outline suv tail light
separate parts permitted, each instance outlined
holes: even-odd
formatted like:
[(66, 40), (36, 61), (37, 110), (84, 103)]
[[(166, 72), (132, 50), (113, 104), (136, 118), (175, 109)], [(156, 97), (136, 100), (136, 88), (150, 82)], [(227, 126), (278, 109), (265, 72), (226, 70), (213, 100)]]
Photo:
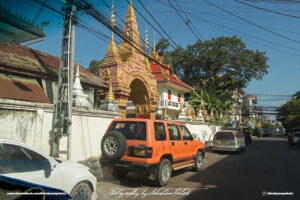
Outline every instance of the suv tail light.
[(148, 158), (152, 158), (153, 150), (153, 148), (151, 147), (146, 147), (146, 152), (145, 157)]
[(147, 158), (152, 158), (153, 151), (153, 147), (147, 147), (143, 145), (138, 145), (140, 146), (131, 146), (130, 149), (131, 149), (129, 155), (130, 156), (134, 157)]

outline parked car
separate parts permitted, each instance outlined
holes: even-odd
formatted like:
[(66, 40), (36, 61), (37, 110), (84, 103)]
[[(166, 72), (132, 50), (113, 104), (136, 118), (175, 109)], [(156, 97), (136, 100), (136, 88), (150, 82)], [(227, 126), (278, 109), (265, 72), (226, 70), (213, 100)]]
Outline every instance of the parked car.
[(159, 186), (163, 186), (167, 185), (171, 177), (172, 171), (188, 167), (193, 167), (198, 173), (201, 169), (203, 164), (203, 158), (205, 154), (202, 141), (195, 140), (188, 128), (183, 124), (177, 122), (142, 119), (114, 119), (111, 123), (102, 139), (101, 144), (102, 155), (101, 162), (102, 165), (112, 167), (113, 169), (113, 174), (123, 179), (129, 171), (142, 172), (146, 172), (153, 181)]
[(270, 135), (270, 134), (269, 130), (265, 129), (263, 131), (263, 135), (261, 136), (266, 137)]
[(298, 127), (296, 128), (294, 128), (290, 134), (289, 133), (288, 140), (289, 144), (294, 145), (299, 143), (300, 137), (300, 128)]
[(212, 148), (214, 152), (219, 151), (232, 151), (239, 152), (245, 149), (245, 142), (244, 138), (240, 132), (241, 131), (235, 130), (223, 130), (217, 132), (214, 137), (213, 142)]
[(12, 178), (28, 182), (32, 184), (37, 184), (43, 187), (48, 187), (57, 188), (58, 190), (62, 190), (71, 195), (74, 199), (95, 200), (97, 197), (96, 189), (97, 185), (97, 180), (88, 167), (81, 164), (69, 161), (61, 161), (53, 158), (37, 150), (22, 143), (4, 139), (0, 139), (0, 175), (6, 177)]

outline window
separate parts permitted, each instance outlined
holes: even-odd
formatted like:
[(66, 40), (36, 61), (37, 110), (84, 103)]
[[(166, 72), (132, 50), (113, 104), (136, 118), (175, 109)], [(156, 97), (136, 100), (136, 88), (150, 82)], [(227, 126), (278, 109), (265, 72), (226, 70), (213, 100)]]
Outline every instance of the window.
[(40, 170), (46, 170), (49, 168), (50, 164), (48, 160), (42, 156), (35, 152), (26, 148), (20, 146), (9, 144), (5, 144), (1, 143), (0, 146), (0, 174), (14, 173), (25, 172), (30, 172)]
[(168, 100), (171, 100), (171, 90), (168, 90)]
[(131, 140), (146, 140), (146, 122), (140, 122), (120, 121), (116, 121), (115, 123), (114, 121), (109, 130), (110, 131), (118, 131), (122, 133), (125, 137), (126, 139)]
[(160, 141), (165, 140), (166, 140), (166, 134), (164, 124), (159, 122), (154, 122), (155, 135), (155, 139)]
[(170, 140), (181, 140), (181, 137), (179, 129), (177, 125), (172, 124), (168, 124), (168, 126), (169, 136)]
[(215, 139), (218, 140), (234, 140), (234, 136), (232, 132), (219, 132), (217, 133), (216, 134)]
[(178, 102), (181, 102), (181, 95), (182, 94), (178, 93)]
[(146, 123), (144, 122), (139, 122), (136, 135), (136, 140), (146, 140)]
[(183, 138), (183, 140), (192, 140), (192, 137), (189, 132), (187, 128), (183, 126), (180, 126), (181, 131)]
[(135, 137), (135, 133), (137, 125), (138, 122), (124, 122), (120, 121), (118, 122), (113, 122), (113, 123), (110, 128), (109, 131), (118, 131), (122, 133), (125, 137), (126, 139), (133, 140)]

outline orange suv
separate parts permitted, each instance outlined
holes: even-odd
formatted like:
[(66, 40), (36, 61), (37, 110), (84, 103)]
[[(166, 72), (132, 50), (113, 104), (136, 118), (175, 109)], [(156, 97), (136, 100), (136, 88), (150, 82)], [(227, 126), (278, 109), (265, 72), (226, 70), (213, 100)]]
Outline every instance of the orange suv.
[(188, 167), (194, 167), (196, 171), (200, 171), (202, 167), (205, 153), (203, 143), (194, 139), (187, 127), (181, 123), (168, 121), (164, 121), (144, 119), (117, 119), (112, 121), (102, 139), (101, 144), (102, 155), (101, 160), (102, 165), (108, 164), (113, 167), (113, 174), (120, 178), (124, 178), (130, 170), (135, 172), (146, 171), (150, 178), (155, 181), (158, 186), (163, 186), (167, 185), (171, 177), (172, 171)]

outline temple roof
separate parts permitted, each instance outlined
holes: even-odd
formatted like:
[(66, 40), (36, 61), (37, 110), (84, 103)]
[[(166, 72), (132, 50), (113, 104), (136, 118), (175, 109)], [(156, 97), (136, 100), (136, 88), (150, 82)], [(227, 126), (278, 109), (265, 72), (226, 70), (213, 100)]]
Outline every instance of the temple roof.
[(23, 77), (11, 76), (13, 75), (0, 74), (0, 98), (11, 99), (30, 101), (44, 103), (50, 103), (49, 99), (48, 98), (40, 86), (36, 79), (30, 79)]
[[(43, 79), (58, 80), (58, 76), (60, 63), (60, 58), (49, 54), (44, 53), (16, 43), (7, 41), (7, 40), (0, 39), (0, 71), (21, 74), (29, 76), (43, 78)], [(82, 84), (93, 88), (102, 89), (109, 89), (106, 85), (99, 77), (82, 67), (80, 67), (81, 80)]]
[(172, 71), (170, 66), (163, 66), (163, 67), (157, 64), (151, 64), (151, 69), (156, 79), (158, 84), (160, 83), (164, 83), (169, 84), (178, 88), (178, 90), (183, 90), (186, 92), (190, 92), (193, 88), (181, 81), (177, 78), (177, 77)]

